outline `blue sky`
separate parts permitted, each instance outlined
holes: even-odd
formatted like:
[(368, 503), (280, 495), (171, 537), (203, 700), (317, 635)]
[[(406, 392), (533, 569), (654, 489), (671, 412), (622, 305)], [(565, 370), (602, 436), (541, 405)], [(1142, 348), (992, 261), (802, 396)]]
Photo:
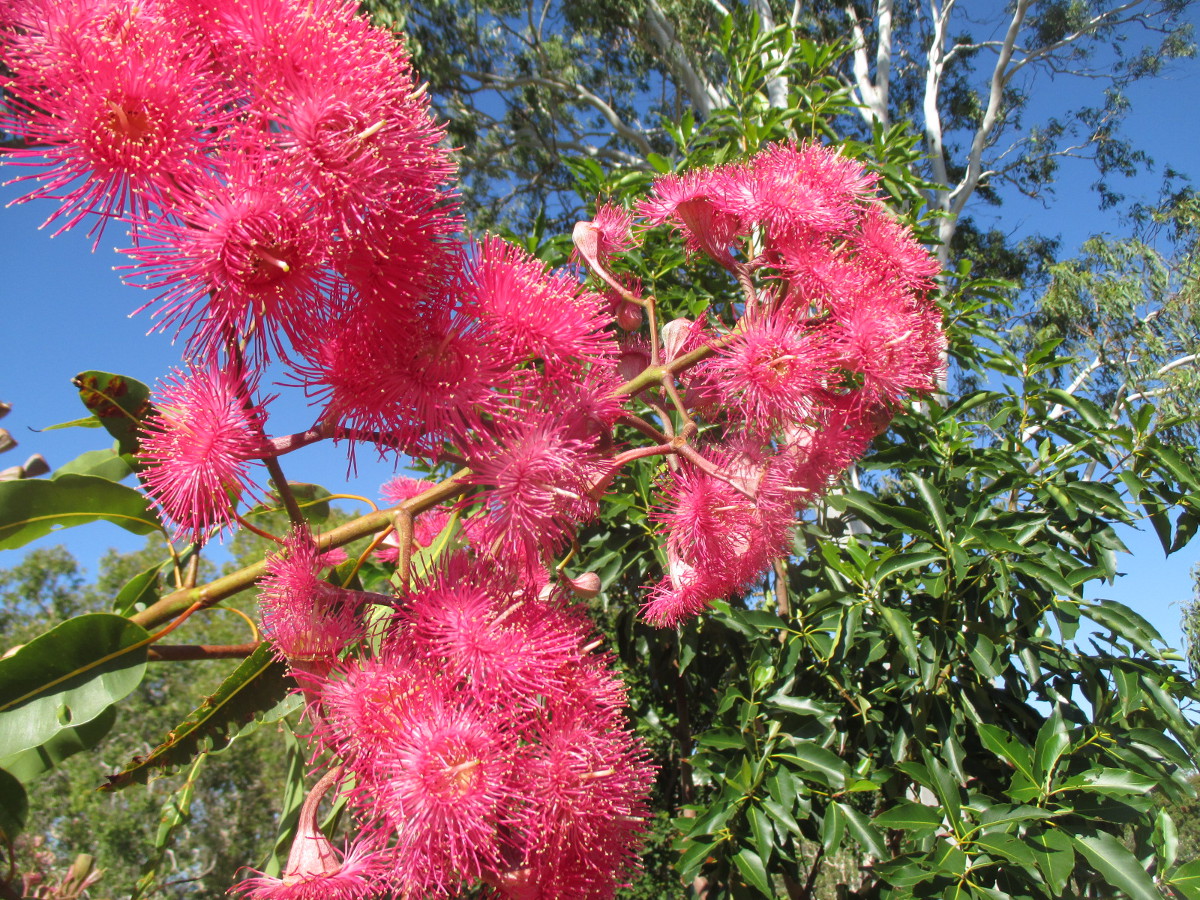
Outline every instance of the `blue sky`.
[[(147, 315), (128, 316), (151, 296), (121, 284), (112, 267), (123, 261), (112, 249), (123, 237), (115, 227), (105, 235), (96, 254), (91, 253), (91, 240), (80, 230), (54, 238), (37, 228), (51, 209), (46, 203), (29, 203), (0, 210), (0, 312), (0, 400), (13, 404), (13, 410), (1, 423), (21, 444), (0, 458), (0, 468), (18, 464), (30, 453), (41, 452), (55, 468), (85, 451), (106, 445), (101, 431), (78, 429), (38, 432), (45, 426), (81, 417), (84, 411), (70, 382), (77, 371), (96, 369), (127, 374), (150, 384), (180, 364), (182, 349), (162, 333), (146, 335), (151, 323)], [(1138, 138), (1160, 166), (1166, 162), (1200, 182), (1200, 117), (1194, 113), (1200, 95), (1200, 61), (1179, 64), (1161, 79), (1135, 87), (1130, 93), (1134, 108), (1125, 130)], [(1121, 535), (1134, 553), (1123, 561), (1124, 578), (1095, 594), (1124, 602), (1155, 624), (1171, 645), (1180, 646), (1180, 607), (1192, 597), (1191, 567), (1200, 559), (1200, 544), (1166, 559), (1152, 532), (1127, 529)], [(1016, 236), (1037, 232), (1060, 235), (1067, 254), (1093, 233), (1122, 233), (1120, 219), (1098, 211), (1089, 186), (1095, 178), (1087, 164), (1066, 164), (1059, 175), (1055, 200), (1047, 207), (1013, 196), (998, 210), (975, 210)], [(134, 549), (144, 540), (99, 522), (38, 541), (33, 547), (65, 542), (89, 568), (107, 548)], [(345, 456), (336, 448), (321, 444), (288, 456), (283, 463), (291, 481), (314, 481), (336, 490), (346, 475)], [(284, 433), (306, 429), (313, 415), (298, 398), (284, 398), (273, 406), (272, 432)], [(374, 495), (393, 469), (363, 454), (349, 492)], [(1129, 195), (1151, 200), (1160, 181), (1154, 173), (1127, 185)], [(0, 188), (0, 202), (6, 203), (21, 194), (19, 186)], [(0, 553), (0, 568), (15, 564), (20, 553)], [(1051, 98), (1060, 86), (1048, 81), (1040, 85)]]

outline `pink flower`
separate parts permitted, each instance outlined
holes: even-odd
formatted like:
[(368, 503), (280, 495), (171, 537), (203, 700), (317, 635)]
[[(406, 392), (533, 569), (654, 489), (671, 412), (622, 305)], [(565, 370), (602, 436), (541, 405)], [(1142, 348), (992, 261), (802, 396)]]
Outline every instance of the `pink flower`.
[(145, 288), (161, 291), (155, 317), (162, 316), (162, 326), (195, 327), (193, 342), (202, 348), (216, 348), (230, 340), (253, 335), (256, 347), (283, 353), (282, 334), (298, 345), (320, 333), (316, 325), (328, 316), (334, 282), (329, 263), (332, 236), (328, 222), (304, 199), (286, 173), (257, 164), (252, 158), (240, 158), (227, 183), (210, 182), (198, 195), (197, 203), (177, 210), (178, 221), (159, 220), (141, 230), (139, 244), (127, 252), (139, 262), (130, 268), (130, 277), (143, 279)]
[(477, 317), (511, 354), (515, 363), (532, 356), (544, 361), (549, 368), (577, 370), (580, 364), (610, 357), (615, 353), (615, 345), (605, 326), (609, 320), (592, 294), (580, 294), (578, 283), (564, 276), (547, 274), (543, 264), (522, 249), (495, 236), (487, 236), (469, 258), (459, 291), (464, 313)]
[(326, 408), (323, 417), (364, 434), (378, 434), (380, 450), (399, 450), (416, 456), (437, 457), (446, 442), (474, 429), (483, 417), (501, 415), (511, 401), (506, 392), (515, 388), (523, 376), (514, 372), (507, 354), (469, 317), (453, 314), (445, 305), (431, 302), (385, 320), (361, 312), (331, 324), (319, 343), (305, 349), (311, 361), (298, 371), (310, 394), (325, 395)]
[(820, 333), (796, 323), (788, 314), (775, 312), (743, 319), (731, 342), (722, 347), (716, 356), (697, 367), (693, 377), (702, 381), (704, 393), (717, 395), (711, 400), (736, 413), (748, 429), (759, 434), (769, 434), (785, 423), (803, 421), (810, 417), (820, 402), (820, 393), (829, 381), (831, 360), (827, 346)]
[(107, 220), (127, 215), (148, 219), (154, 206), (167, 207), (187, 196), (212, 165), (209, 157), (231, 116), (224, 109), (229, 99), (204, 56), (187, 51), (196, 36), (175, 26), (149, 3), (141, 7), (73, 2), (62, 5), (35, 3), (24, 6), (17, 31), (7, 34), (6, 62), (15, 72), (4, 88), (13, 108), (0, 119), (2, 126), (34, 146), (9, 151), (5, 156), (40, 170), (17, 179), (43, 182), (22, 199), (46, 197), (62, 201), (46, 222), (63, 221), (56, 234), (74, 226), (89, 214), (99, 217), (94, 229), (97, 242)]
[(749, 442), (743, 447), (732, 446), (712, 455), (720, 477), (690, 464), (679, 467), (667, 489), (664, 503), (653, 511), (653, 518), (666, 532), (667, 574), (651, 592), (642, 614), (655, 625), (673, 625), (703, 610), (714, 599), (746, 589), (767, 567), (771, 559), (786, 553), (794, 511), (801, 504), (791, 482), (790, 459), (771, 457), (769, 448)]
[(359, 618), (362, 595), (336, 587), (319, 577), (325, 565), (321, 553), (306, 528), (294, 529), (285, 542), (283, 553), (272, 558), (267, 565), (267, 575), (261, 580), (258, 600), (264, 634), (271, 640), (280, 656), (304, 672), (324, 674), (346, 648), (363, 635), (364, 630)]
[(569, 426), (552, 413), (542, 413), (524, 421), (498, 424), (495, 437), (481, 438), (467, 453), (473, 471), (466, 481), (486, 488), (483, 492), (465, 503), (483, 502), (483, 511), (471, 520), (472, 542), (486, 553), (511, 562), (517, 569), (531, 570), (542, 565), (543, 557), (561, 547), (579, 523), (595, 515), (595, 501), (587, 494), (597, 467), (592, 452), (593, 440), (568, 437)]
[(487, 563), (472, 563), (458, 552), (426, 583), (415, 589), (399, 617), (406, 627), (406, 639), (414, 656), (430, 661), (469, 692), (482, 698), (502, 698), (505, 704), (536, 706), (553, 687), (558, 670), (577, 656), (580, 644), (579, 623), (540, 599), (515, 599), (513, 580)]
[(652, 197), (642, 201), (636, 211), (652, 226), (670, 222), (684, 234), (686, 248), (692, 252), (702, 250), (722, 265), (732, 268), (736, 262), (730, 250), (749, 231), (751, 222), (742, 215), (745, 211), (743, 182), (747, 173), (736, 167), (724, 167), (713, 170), (694, 170), (683, 175), (665, 175), (656, 179), (652, 188)]
[(771, 145), (751, 160), (756, 218), (767, 224), (770, 235), (789, 232), (846, 233), (859, 214), (863, 203), (874, 196), (876, 178), (865, 171), (861, 163), (843, 156), (835, 150), (818, 144)]
[(424, 896), (431, 892), (445, 893), (480, 878), (483, 872), (497, 867), (502, 857), (502, 830), (507, 826), (512, 795), (515, 739), (502, 718), (484, 709), (472, 710), (426, 686), (422, 699), (406, 705), (393, 738), (374, 761), (373, 774), (360, 788), (369, 798), (369, 804), (388, 820), (395, 833), (396, 879), (405, 895)]
[(493, 881), (508, 897), (535, 896), (528, 889), (535, 885), (542, 897), (612, 898), (617, 884), (641, 866), (638, 852), (645, 832), (646, 799), (653, 777), (653, 768), (646, 762), (642, 748), (626, 729), (604, 716), (595, 717), (562, 704), (539, 724), (518, 768), (526, 796), (537, 799), (522, 808), (519, 828), (526, 854), (517, 871), (528, 868), (528, 874)]
[(917, 302), (903, 294), (897, 283), (879, 279), (865, 288), (862, 293), (843, 298), (834, 308), (826, 330), (832, 353), (839, 364), (861, 378), (866, 399), (870, 401), (899, 401), (914, 393), (927, 393), (934, 389), (937, 366), (934, 360), (940, 329), (927, 328), (928, 316)]
[(358, 900), (378, 893), (380, 877), (388, 872), (386, 855), (360, 839), (341, 857), (315, 823), (319, 801), (337, 779), (338, 771), (334, 770), (322, 778), (310, 793), (301, 807), (297, 830), (283, 874), (278, 878), (261, 874), (243, 881), (229, 891), (243, 893), (248, 900)]
[(177, 536), (185, 534), (198, 541), (204, 540), (213, 527), (231, 525), (236, 521), (235, 506), (243, 493), (252, 489), (250, 466), (267, 451), (262, 431), (263, 408), (252, 401), (250, 388), (238, 373), (211, 365), (192, 368), (186, 375), (178, 372), (162, 386), (155, 400), (156, 413), (144, 422), (139, 456), (146, 467), (140, 476), (154, 502), (168, 518), (177, 523)]
[(867, 207), (854, 245), (860, 258), (869, 266), (880, 267), (901, 281), (907, 288), (917, 291), (927, 291), (933, 289), (935, 277), (940, 273), (940, 266), (936, 258), (924, 247), (915, 240), (910, 229), (895, 220), (882, 204), (875, 203)]

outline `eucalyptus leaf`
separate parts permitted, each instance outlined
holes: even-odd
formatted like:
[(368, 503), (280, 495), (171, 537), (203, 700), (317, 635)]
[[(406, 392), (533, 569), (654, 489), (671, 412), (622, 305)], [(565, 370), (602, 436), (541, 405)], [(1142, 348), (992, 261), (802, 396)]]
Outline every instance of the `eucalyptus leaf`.
[(92, 475), (66, 474), (53, 480), (29, 479), (0, 482), (0, 549), (18, 548), (57, 530), (101, 520), (111, 522), (134, 534), (143, 535), (162, 530), (161, 522), (145, 496), (132, 488)]
[(0, 759), (44, 745), (65, 729), (88, 723), (137, 687), (145, 672), (149, 635), (144, 629), (125, 618), (107, 613), (94, 613), (72, 618), (20, 648), (15, 654), (0, 660)]

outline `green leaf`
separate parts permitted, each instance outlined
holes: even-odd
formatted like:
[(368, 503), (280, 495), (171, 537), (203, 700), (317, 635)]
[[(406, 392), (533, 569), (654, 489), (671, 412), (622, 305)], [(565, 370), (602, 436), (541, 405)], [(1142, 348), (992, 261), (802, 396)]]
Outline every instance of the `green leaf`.
[(124, 585), (113, 602), (113, 612), (119, 615), (128, 616), (151, 605), (159, 599), (160, 594), (158, 577), (161, 570), (170, 561), (164, 561), (137, 574)]
[(1118, 838), (1106, 832), (1099, 832), (1093, 835), (1077, 835), (1072, 838), (1076, 849), (1085, 857), (1095, 870), (1105, 878), (1109, 885), (1122, 891), (1134, 900), (1161, 900), (1161, 896), (1152, 878), (1137, 859)]
[(143, 628), (122, 617), (103, 612), (74, 617), (20, 648), (15, 654), (0, 661), (0, 759), (44, 745), (67, 727), (75, 727), (91, 721), (138, 686), (145, 672), (149, 635)]
[(994, 725), (984, 723), (977, 726), (977, 732), (981, 740), (988, 749), (1008, 762), (1031, 781), (1035, 780), (1030, 753), (1028, 748), (1004, 729)]
[(841, 809), (837, 803), (830, 803), (825, 808), (825, 812), (821, 822), (820, 837), (823, 850), (827, 853), (836, 852), (842, 843), (846, 828), (846, 822)]
[(935, 552), (916, 552), (912, 553), (902, 553), (883, 562), (876, 570), (873, 576), (874, 582), (879, 583), (889, 576), (896, 573), (921, 568), (931, 564), (944, 561), (944, 554)]
[(1049, 785), (1057, 762), (1070, 744), (1070, 738), (1061, 715), (1056, 708), (1049, 718), (1045, 720), (1038, 733), (1034, 749), (1034, 780), (1045, 786)]
[(144, 383), (130, 377), (97, 371), (86, 371), (76, 375), (72, 382), (79, 390), (81, 400), (105, 429), (117, 440), (119, 452), (123, 454), (136, 454), (138, 447), (138, 430), (141, 423), (154, 410), (149, 400), (150, 390)]
[(1075, 854), (1071, 839), (1065, 832), (1055, 829), (1049, 829), (1039, 835), (1027, 835), (1026, 841), (1033, 853), (1035, 862), (1047, 883), (1055, 893), (1062, 893), (1075, 868)]
[(991, 829), (997, 826), (1014, 822), (1027, 822), (1040, 819), (1052, 818), (1053, 814), (1047, 810), (1027, 805), (1016, 805), (1001, 803), (995, 803), (985, 808), (980, 816), (980, 827)]
[(135, 534), (144, 535), (162, 528), (159, 518), (151, 509), (146, 497), (132, 488), (95, 476), (69, 474), (53, 480), (31, 479), (0, 482), (0, 550), (17, 548), (57, 530), (100, 520), (109, 521)]
[(1157, 780), (1122, 769), (1098, 767), (1073, 776), (1062, 782), (1062, 786), (1106, 795), (1143, 794), (1153, 790), (1158, 784)]
[(974, 844), (990, 855), (999, 857), (1022, 866), (1033, 867), (1035, 863), (1034, 854), (1022, 841), (1008, 833), (999, 832), (980, 834), (973, 839)]
[(912, 670), (916, 672), (920, 672), (920, 657), (911, 621), (907, 614), (888, 606), (877, 605), (876, 608), (888, 628), (898, 640), (902, 651)]
[(930, 833), (944, 826), (944, 816), (940, 810), (907, 800), (901, 800), (870, 820), (875, 827), (905, 830), (921, 834)]
[(775, 896), (770, 884), (763, 861), (758, 855), (748, 848), (744, 848), (732, 857), (738, 869), (745, 879), (763, 895), (769, 897)]
[(205, 699), (185, 720), (175, 727), (161, 744), (145, 757), (136, 757), (119, 773), (108, 776), (108, 783), (100, 789), (109, 791), (118, 790), (135, 783), (145, 783), (151, 775), (188, 763), (198, 754), (213, 749), (222, 749), (237, 737), (275, 708), (277, 713), (287, 708), (280, 703), (286, 700), (290, 684), (284, 664), (275, 660), (268, 644), (263, 643), (228, 676), (214, 694)]
[(1193, 860), (1174, 869), (1164, 882), (1180, 893), (1188, 900), (1200, 900), (1200, 860)]
[(102, 427), (101, 421), (94, 417), (90, 416), (88, 417), (64, 422), (36, 429), (38, 431), (52, 431), (75, 427), (96, 428)]
[(935, 487), (926, 478), (911, 472), (909, 476), (924, 504), (932, 517), (944, 547), (949, 547), (949, 528), (947, 514), (942, 500)]
[(1085, 604), (1082, 608), (1083, 614), (1105, 628), (1125, 639), (1138, 648), (1157, 658), (1161, 656), (1161, 647), (1165, 645), (1164, 639), (1154, 626), (1138, 613), (1125, 605), (1111, 600), (1103, 599), (1094, 604)]
[(788, 753), (777, 754), (777, 758), (797, 763), (807, 770), (821, 773), (826, 776), (829, 785), (836, 788), (842, 788), (849, 773), (849, 768), (844, 761), (835, 754), (817, 744), (809, 742), (797, 741)]
[(28, 804), (25, 789), (19, 780), (6, 770), (0, 768), (0, 838), (4, 844), (11, 844), (22, 831), (27, 818)]
[(887, 857), (888, 853), (882, 835), (872, 822), (861, 812), (841, 802), (835, 802), (845, 820), (847, 830), (870, 855), (881, 859)]
[(91, 749), (105, 737), (115, 723), (117, 712), (116, 706), (110, 706), (92, 720), (81, 725), (63, 729), (47, 742), (37, 747), (0, 759), (0, 769), (6, 770), (26, 784), (31, 784), (71, 755)]
[(774, 846), (774, 836), (775, 832), (766, 814), (758, 804), (750, 804), (747, 810), (747, 815), (750, 825), (755, 847), (760, 858), (770, 860)]
[(121, 481), (134, 473), (134, 458), (127, 455), (121, 455), (112, 449), (87, 451), (59, 468), (50, 476), (52, 480), (71, 474), (91, 475), (115, 482)]
[(158, 871), (167, 856), (177, 830), (190, 820), (190, 809), (195, 786), (201, 769), (207, 758), (207, 753), (201, 753), (195, 760), (183, 784), (167, 798), (163, 806), (153, 848), (153, 856), (142, 866), (141, 875), (130, 898), (136, 900), (153, 892), (159, 877)]

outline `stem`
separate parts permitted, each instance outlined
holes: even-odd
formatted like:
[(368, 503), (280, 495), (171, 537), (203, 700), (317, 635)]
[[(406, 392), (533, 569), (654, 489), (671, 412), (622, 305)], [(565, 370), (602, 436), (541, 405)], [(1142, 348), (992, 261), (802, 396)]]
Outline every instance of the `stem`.
[(300, 527), (306, 525), (306, 521), (279, 463), (277, 457), (269, 456), (263, 460), (287, 511), (290, 520), (294, 526)]
[(395, 516), (394, 523), (399, 545), (398, 564), (398, 571), (400, 579), (400, 590), (402, 594), (407, 594), (410, 582), (413, 540), (414, 518), (413, 514), (407, 510), (399, 510)]
[(183, 582), (180, 586), (186, 588), (195, 588), (198, 577), (200, 558), (200, 552), (198, 547), (192, 554), (188, 562), (186, 571)]
[(587, 493), (598, 502), (616, 475), (624, 465), (636, 459), (659, 455), (673, 454), (678, 452), (678, 448), (673, 441), (667, 441), (658, 445), (630, 449), (613, 458), (610, 462), (610, 468), (593, 485)]
[[(470, 472), (461, 470), (450, 477), (419, 495), (393, 507), (373, 512), (315, 537), (319, 549), (323, 551), (339, 547), (382, 530), (392, 524), (397, 511), (402, 508), (415, 515), (463, 493), (470, 486), (461, 482)], [(167, 595), (146, 609), (129, 618), (143, 627), (152, 627), (169, 620), (194, 604), (206, 607), (248, 589), (266, 573), (267, 563), (265, 559), (197, 588), (181, 589)]]
[(661, 339), (658, 328), (655, 298), (650, 296), (645, 304), (648, 316), (648, 322), (650, 334), (651, 366), (658, 366), (661, 362)]
[(252, 654), (260, 644), (258, 641), (233, 645), (159, 645), (151, 647), (148, 652), (148, 660), (153, 661), (178, 661), (235, 658), (244, 658)]
[[(248, 531), (262, 538), (273, 542), (277, 544), (283, 544), (284, 542), (281, 538), (255, 526), (239, 514), (235, 514), (235, 518), (242, 527)], [(185, 583), (181, 583), (180, 588), (194, 587), (194, 585), (188, 585)]]

